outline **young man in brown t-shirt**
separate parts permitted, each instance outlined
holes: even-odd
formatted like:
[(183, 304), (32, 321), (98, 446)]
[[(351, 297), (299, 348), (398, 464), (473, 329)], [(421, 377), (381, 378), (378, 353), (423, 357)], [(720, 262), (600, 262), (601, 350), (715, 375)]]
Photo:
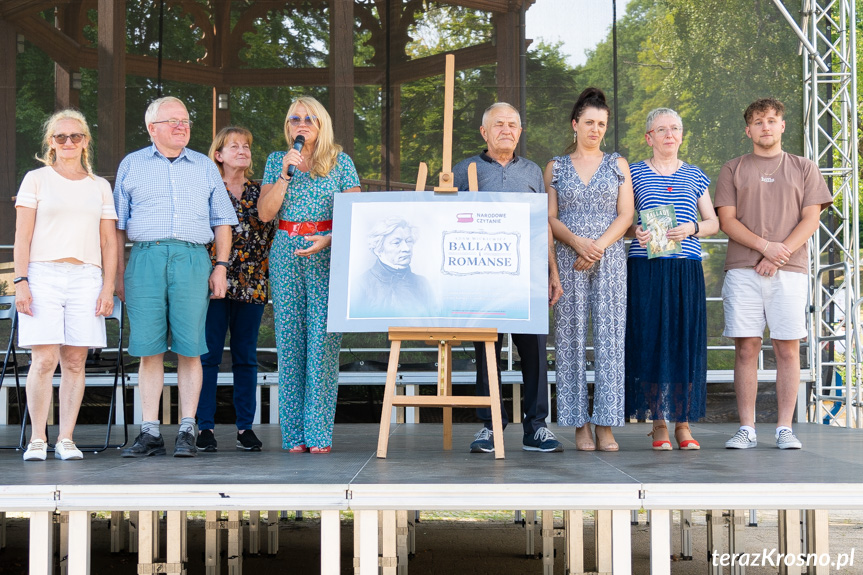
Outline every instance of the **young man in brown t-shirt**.
[(784, 152), (781, 146), (781, 136), (785, 129), (784, 105), (776, 99), (766, 98), (752, 102), (744, 113), (746, 135), (753, 141), (753, 153), (733, 159), (723, 166), (718, 181), (715, 202), (722, 230), (729, 238), (725, 269), (726, 275), (722, 291), (725, 317), (724, 335), (735, 340), (735, 359), (734, 382), (741, 428), (726, 444), (726, 448), (739, 449), (755, 447), (757, 443), (754, 422), (757, 387), (757, 362), (765, 326), (769, 327), (777, 365), (776, 392), (778, 407), (776, 442), (779, 449), (800, 449), (802, 445), (791, 429), (800, 375), (799, 342), (806, 335), (805, 316), (808, 288), (807, 242), (817, 229), (821, 211), (832, 203), (832, 198), (816, 164), (810, 160)]

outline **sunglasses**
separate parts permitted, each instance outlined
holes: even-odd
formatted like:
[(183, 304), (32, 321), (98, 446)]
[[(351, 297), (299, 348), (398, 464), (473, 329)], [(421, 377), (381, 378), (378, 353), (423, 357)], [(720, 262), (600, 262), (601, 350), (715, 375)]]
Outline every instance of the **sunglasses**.
[(77, 144), (81, 142), (86, 135), (79, 133), (68, 134), (56, 134), (51, 137), (58, 143), (62, 145), (66, 143), (67, 139), (70, 139), (73, 144)]
[(303, 124), (307, 125), (312, 126), (317, 124), (317, 116), (306, 116), (305, 118), (301, 118), (298, 116), (290, 116), (288, 119), (290, 125), (295, 127)]

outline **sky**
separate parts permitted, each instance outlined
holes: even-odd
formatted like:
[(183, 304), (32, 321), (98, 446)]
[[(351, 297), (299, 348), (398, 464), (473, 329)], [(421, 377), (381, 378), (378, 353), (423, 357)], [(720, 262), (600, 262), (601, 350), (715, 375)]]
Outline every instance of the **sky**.
[[(594, 48), (598, 42), (605, 38), (609, 31), (612, 21), (612, 0), (537, 0), (526, 12), (526, 37), (536, 42), (542, 40), (548, 43), (563, 41), (562, 51), (567, 54), (570, 65), (574, 66), (582, 64), (586, 61), (585, 50)], [(618, 22), (624, 14), (629, 0), (617, 0)]]

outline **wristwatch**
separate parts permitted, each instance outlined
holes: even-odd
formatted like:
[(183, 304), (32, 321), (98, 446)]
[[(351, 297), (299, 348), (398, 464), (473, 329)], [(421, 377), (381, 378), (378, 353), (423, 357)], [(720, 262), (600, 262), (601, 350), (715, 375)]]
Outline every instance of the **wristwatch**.
[(21, 282), (26, 281), (29, 283), (29, 278), (26, 276), (22, 276), (18, 277), (13, 278), (13, 284), (17, 284)]
[(229, 270), (230, 266), (229, 262), (223, 261), (217, 261), (215, 264), (215, 266), (222, 266)]

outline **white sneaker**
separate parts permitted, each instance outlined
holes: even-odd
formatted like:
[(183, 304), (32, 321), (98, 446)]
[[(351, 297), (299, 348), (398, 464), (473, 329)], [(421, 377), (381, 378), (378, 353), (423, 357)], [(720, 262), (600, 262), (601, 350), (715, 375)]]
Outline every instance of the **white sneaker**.
[(750, 434), (746, 429), (740, 428), (731, 439), (729, 439), (725, 444), (726, 449), (741, 449), (754, 448), (757, 444), (757, 440), (755, 434)]
[(776, 444), (779, 449), (802, 449), (802, 444), (790, 429), (781, 429), (776, 436)]
[(68, 460), (79, 460), (83, 459), (83, 453), (78, 449), (73, 441), (69, 439), (58, 439), (58, 440), (55, 446), (55, 454), (54, 452), (55, 459)]
[(23, 461), (45, 461), (47, 454), (47, 443), (44, 441), (36, 439), (31, 441), (28, 445), (23, 457)]

